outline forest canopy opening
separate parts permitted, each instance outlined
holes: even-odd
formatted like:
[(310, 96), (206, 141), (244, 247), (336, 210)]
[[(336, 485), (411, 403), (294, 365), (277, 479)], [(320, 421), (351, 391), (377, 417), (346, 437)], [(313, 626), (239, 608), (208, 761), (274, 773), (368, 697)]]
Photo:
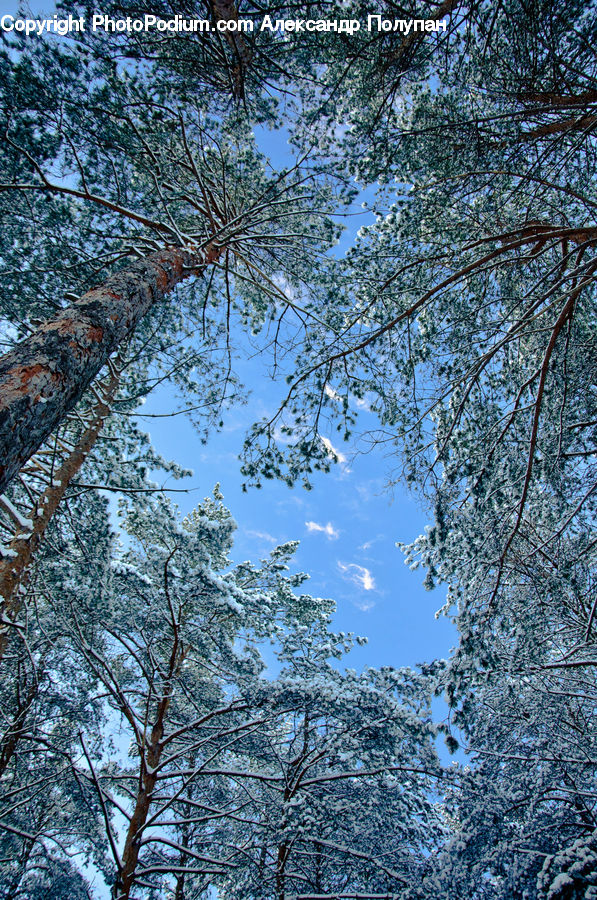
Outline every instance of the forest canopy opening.
[[(57, 7), (54, 18), (7, 12), (0, 25), (0, 326), (0, 550), (2, 717), (0, 740), (0, 870), (4, 900), (55, 898), (301, 898), (565, 898), (597, 896), (596, 743), (597, 280), (597, 5), (591, 0), (474, 0), (300, 3), (203, 0), (182, 5), (124, 0), (97, 9), (91, 2)], [(419, 666), (341, 667), (353, 636), (332, 630), (333, 603), (299, 592), (305, 576), (288, 574), (295, 542), (283, 541), (257, 565), (230, 562), (234, 523), (218, 489), (183, 519), (154, 479), (156, 471), (184, 480), (185, 463), (165, 459), (142, 429), (139, 404), (168, 384), (192, 422), (199, 457), (227, 427), (242, 486), (250, 492), (280, 480), (293, 490), (348, 478), (354, 453), (366, 446), (386, 455), (389, 485), (416, 495), (430, 523), (418, 539), (402, 542), (406, 561), (446, 592), (443, 611), (458, 628), (457, 648)], [(366, 611), (377, 587), (365, 549), (360, 557), (327, 559)], [(333, 524), (324, 504), (306, 529), (332, 548), (349, 524)], [(433, 724), (432, 695), (444, 697), (448, 716)]]

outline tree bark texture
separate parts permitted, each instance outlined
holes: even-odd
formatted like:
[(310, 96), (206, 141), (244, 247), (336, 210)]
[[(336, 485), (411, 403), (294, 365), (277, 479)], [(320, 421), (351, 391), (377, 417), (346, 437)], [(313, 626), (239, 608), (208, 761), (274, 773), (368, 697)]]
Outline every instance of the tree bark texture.
[(19, 529), (8, 548), (15, 554), (0, 561), (0, 609), (2, 613), (0, 628), (0, 661), (6, 650), (10, 629), (10, 622), (15, 620), (21, 610), (23, 596), (22, 591), (30, 565), (50, 523), (74, 478), (78, 473), (92, 450), (107, 418), (111, 412), (111, 407), (120, 379), (120, 371), (114, 371), (106, 382), (100, 386), (103, 396), (93, 407), (91, 421), (73, 450), (58, 468), (50, 484), (29, 512), (28, 517), (32, 524), (32, 529), (24, 534)]
[(39, 328), (37, 332), (0, 359), (0, 494), (19, 470), (77, 403), (109, 357), (134, 330), (140, 319), (184, 278), (201, 272), (219, 256), (219, 248), (211, 247), (201, 255), (177, 248), (156, 252), (109, 277), (102, 286), (92, 289)]
[[(129, 821), (121, 862), (112, 893), (114, 900), (129, 900), (132, 890), (135, 885), (140, 853), (149, 811), (153, 801), (158, 778), (158, 768), (164, 748), (163, 741), (165, 725), (173, 693), (172, 682), (180, 673), (185, 656), (185, 650), (179, 641), (178, 625), (174, 622), (174, 638), (164, 690), (157, 706), (156, 715), (147, 746), (140, 747), (140, 768), (137, 793), (133, 813)], [(167, 593), (167, 563), (165, 569), (165, 581)]]

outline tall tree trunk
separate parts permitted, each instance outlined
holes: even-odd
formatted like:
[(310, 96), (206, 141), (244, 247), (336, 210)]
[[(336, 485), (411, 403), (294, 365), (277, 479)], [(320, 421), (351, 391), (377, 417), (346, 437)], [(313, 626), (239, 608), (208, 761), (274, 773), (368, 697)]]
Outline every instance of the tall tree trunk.
[(181, 848), (182, 848), (179, 856), (178, 865), (182, 871), (175, 876), (175, 888), (173, 900), (185, 900), (185, 887), (186, 873), (184, 869), (188, 859), (188, 854), (183, 851), (190, 846), (190, 827), (188, 823), (185, 823), (182, 829)]
[(111, 372), (107, 380), (99, 386), (100, 397), (92, 408), (89, 423), (72, 451), (63, 461), (51, 478), (50, 484), (34, 504), (27, 517), (32, 527), (25, 532), (19, 529), (8, 547), (9, 555), (0, 560), (0, 608), (2, 612), (0, 628), (0, 660), (6, 651), (11, 624), (19, 614), (22, 604), (24, 583), (33, 557), (43, 538), (49, 524), (73, 479), (79, 472), (94, 446), (105, 422), (111, 411), (111, 405), (117, 390), (120, 379), (120, 367), (116, 366)]
[(285, 841), (278, 845), (278, 849), (276, 867), (276, 877), (275, 881), (276, 885), (276, 900), (285, 900), (286, 893), (285, 890), (285, 871), (286, 865), (290, 852), (290, 843)]
[(28, 711), (39, 693), (40, 675), (40, 671), (34, 673), (30, 684), (24, 697), (20, 697), (17, 689), (16, 710), (11, 723), (6, 729), (0, 741), (0, 778), (3, 777), (14, 755), (20, 740), (24, 732)]
[[(244, 99), (244, 84), (245, 74), (250, 65), (253, 54), (242, 32), (234, 32), (224, 31), (224, 37), (236, 56), (236, 64), (231, 72), (232, 92), (235, 99)], [(238, 9), (234, 0), (212, 0), (212, 8), (215, 21), (238, 21)]]
[(39, 328), (37, 332), (0, 359), (0, 494), (22, 466), (47, 438), (75, 405), (110, 356), (133, 331), (142, 317), (184, 278), (200, 273), (221, 254), (220, 248), (212, 245), (200, 254), (177, 248), (156, 252), (108, 278), (104, 285), (93, 289)]
[[(158, 779), (158, 768), (164, 748), (163, 739), (166, 721), (172, 699), (174, 679), (179, 675), (186, 653), (184, 646), (180, 643), (179, 624), (172, 618), (173, 642), (163, 691), (158, 703), (148, 745), (139, 747), (140, 759), (140, 767), (137, 792), (133, 813), (129, 821), (121, 862), (112, 891), (113, 900), (129, 900), (136, 881), (137, 870), (144, 832)], [(173, 552), (164, 566), (164, 589), (168, 597), (168, 563), (176, 551)]]
[[(129, 823), (122, 859), (122, 866), (118, 874), (112, 891), (114, 900), (129, 900), (134, 884), (144, 830), (157, 782), (157, 773), (142, 762), (142, 770), (134, 811)], [(147, 755), (149, 766), (156, 767), (159, 763), (161, 748), (151, 747)]]

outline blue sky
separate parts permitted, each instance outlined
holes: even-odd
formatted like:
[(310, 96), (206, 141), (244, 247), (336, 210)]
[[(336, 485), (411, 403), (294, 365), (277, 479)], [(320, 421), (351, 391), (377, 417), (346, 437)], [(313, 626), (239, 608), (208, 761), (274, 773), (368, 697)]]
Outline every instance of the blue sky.
[[(239, 456), (246, 427), (260, 416), (271, 395), (268, 385), (257, 380), (248, 384), (252, 392), (248, 405), (227, 413), (223, 430), (203, 446), (184, 416), (172, 418), (140, 418), (140, 425), (151, 434), (154, 445), (164, 455), (195, 471), (187, 481), (165, 484), (174, 488), (187, 486), (190, 493), (172, 495), (183, 512), (189, 511), (219, 482), (226, 502), (238, 524), (233, 555), (236, 562), (265, 557), (276, 544), (290, 540), (301, 541), (296, 557), (297, 568), (310, 574), (310, 583), (304, 588), (312, 594), (334, 598), (338, 608), (334, 624), (338, 630), (351, 631), (369, 637), (369, 644), (352, 652), (350, 665), (408, 665), (448, 654), (455, 640), (455, 630), (444, 617), (436, 620), (433, 613), (443, 604), (444, 591), (427, 592), (422, 585), (424, 572), (409, 570), (395, 542), (411, 542), (424, 528), (427, 518), (412, 496), (398, 486), (390, 495), (384, 488), (390, 461), (377, 450), (355, 457), (349, 445), (335, 445), (344, 459), (327, 474), (315, 474), (311, 491), (266, 480), (263, 487), (242, 493)], [(168, 413), (177, 403), (167, 387), (154, 394), (144, 406), (141, 413)]]
[[(238, 524), (233, 555), (234, 562), (264, 558), (275, 545), (290, 540), (300, 540), (295, 569), (311, 574), (304, 590), (314, 595), (333, 598), (337, 605), (333, 628), (368, 637), (368, 644), (354, 648), (345, 662), (352, 667), (391, 665), (410, 665), (448, 655), (457, 638), (455, 629), (445, 615), (435, 619), (435, 612), (444, 604), (445, 590), (426, 591), (423, 587), (425, 571), (410, 571), (396, 543), (411, 543), (423, 530), (430, 519), (411, 493), (399, 485), (387, 490), (388, 475), (398, 462), (381, 446), (365, 454), (356, 454), (356, 445), (346, 444), (329, 433), (340, 462), (328, 473), (314, 473), (312, 490), (264, 479), (262, 488), (243, 492), (239, 457), (247, 429), (256, 421), (275, 412), (282, 388), (272, 384), (259, 360), (240, 360), (238, 369), (250, 395), (248, 405), (229, 410), (224, 416), (224, 428), (203, 445), (184, 416), (165, 417), (180, 404), (167, 386), (153, 393), (140, 411), (139, 425), (149, 433), (158, 452), (195, 472), (187, 481), (188, 494), (171, 495), (183, 513), (190, 510), (219, 483), (227, 506)], [(346, 227), (335, 253), (346, 252), (360, 227), (371, 222), (374, 192), (371, 188), (357, 197), (349, 217), (341, 220)], [(275, 168), (294, 165), (295, 157), (284, 131), (273, 132), (260, 127), (256, 131), (257, 142)], [(374, 416), (363, 414), (365, 427), (376, 427)], [(437, 704), (437, 713), (445, 715), (443, 704)], [(181, 481), (168, 485), (180, 489)]]
[[(443, 605), (444, 591), (426, 592), (422, 586), (424, 571), (410, 572), (395, 542), (409, 543), (423, 530), (429, 518), (406, 490), (396, 486), (391, 494), (384, 490), (388, 472), (396, 464), (379, 449), (354, 458), (350, 446), (336, 445), (344, 458), (329, 474), (315, 475), (311, 492), (270, 481), (261, 489), (242, 493), (239, 456), (246, 427), (261, 416), (272, 400), (269, 386), (258, 371), (247, 380), (251, 393), (249, 404), (227, 414), (224, 429), (203, 446), (185, 417), (139, 419), (160, 453), (195, 471), (187, 483), (189, 493), (173, 495), (183, 512), (187, 512), (219, 482), (226, 501), (239, 526), (233, 555), (236, 561), (262, 558), (280, 541), (300, 540), (296, 567), (311, 574), (308, 592), (333, 598), (338, 605), (334, 628), (368, 636), (369, 644), (354, 649), (347, 662), (350, 666), (410, 665), (448, 655), (457, 638), (455, 629), (445, 617), (435, 618), (435, 611)], [(260, 128), (257, 141), (277, 168), (291, 159), (283, 133), (272, 135)], [(175, 407), (175, 398), (166, 386), (149, 398), (141, 413), (166, 413)], [(345, 250), (359, 227), (369, 221), (371, 213), (366, 211), (347, 220), (350, 227), (340, 243)], [(37, 15), (52, 14), (53, 2), (30, 4)], [(0, 0), (0, 13), (17, 13), (18, 3)]]

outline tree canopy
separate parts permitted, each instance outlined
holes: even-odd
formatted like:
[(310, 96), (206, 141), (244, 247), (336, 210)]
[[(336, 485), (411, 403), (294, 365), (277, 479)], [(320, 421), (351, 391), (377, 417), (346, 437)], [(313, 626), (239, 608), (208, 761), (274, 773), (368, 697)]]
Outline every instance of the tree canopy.
[[(595, 747), (595, 552), (597, 395), (595, 160), (597, 121), (596, 4), (590, 0), (453, 0), (426, 2), (249, 3), (145, 4), (129, 1), (106, 6), (107, 15), (192, 15), (213, 22), (213, 31), (169, 37), (160, 32), (77, 35), (67, 42), (9, 37), (1, 57), (0, 308), (5, 354), (0, 360), (0, 471), (2, 478), (3, 711), (0, 830), (7, 897), (40, 897), (51, 882), (55, 896), (91, 896), (85, 865), (105, 875), (114, 898), (231, 896), (262, 898), (377, 897), (592, 898), (597, 890)], [(149, 469), (164, 464), (131, 418), (139, 401), (164, 379), (172, 379), (204, 441), (243, 394), (234, 362), (249, 340), (286, 388), (279, 408), (253, 426), (245, 440), (242, 472), (248, 487), (274, 477), (304, 485), (338, 458), (325, 433), (355, 441), (367, 407), (366, 443), (392, 449), (391, 481), (405, 481), (427, 505), (431, 525), (404, 555), (448, 591), (444, 612), (458, 624), (459, 644), (451, 659), (429, 661), (419, 673), (401, 670), (342, 671), (337, 662), (352, 640), (330, 632), (331, 604), (293, 592), (303, 579), (285, 574), (291, 547), (280, 548), (260, 568), (228, 561), (233, 524), (217, 493), (183, 523), (169, 504), (154, 498)], [(338, 20), (361, 23), (359, 29), (275, 33), (259, 26), (266, 14), (275, 20)], [(275, 168), (256, 135), (285, 129), (295, 163)], [(341, 221), (364, 196), (369, 218), (345, 253), (337, 249)], [(467, 752), (466, 762), (442, 770), (433, 745), (439, 733)], [(101, 487), (121, 493), (124, 545), (118, 547)], [(431, 724), (429, 694), (447, 698), (451, 727)], [(381, 28), (381, 20), (446, 22), (437, 30)], [(217, 22), (253, 21), (253, 29), (218, 31)], [(274, 644), (275, 672), (263, 660), (263, 641)], [(126, 447), (135, 455), (135, 466), (120, 466)]]

